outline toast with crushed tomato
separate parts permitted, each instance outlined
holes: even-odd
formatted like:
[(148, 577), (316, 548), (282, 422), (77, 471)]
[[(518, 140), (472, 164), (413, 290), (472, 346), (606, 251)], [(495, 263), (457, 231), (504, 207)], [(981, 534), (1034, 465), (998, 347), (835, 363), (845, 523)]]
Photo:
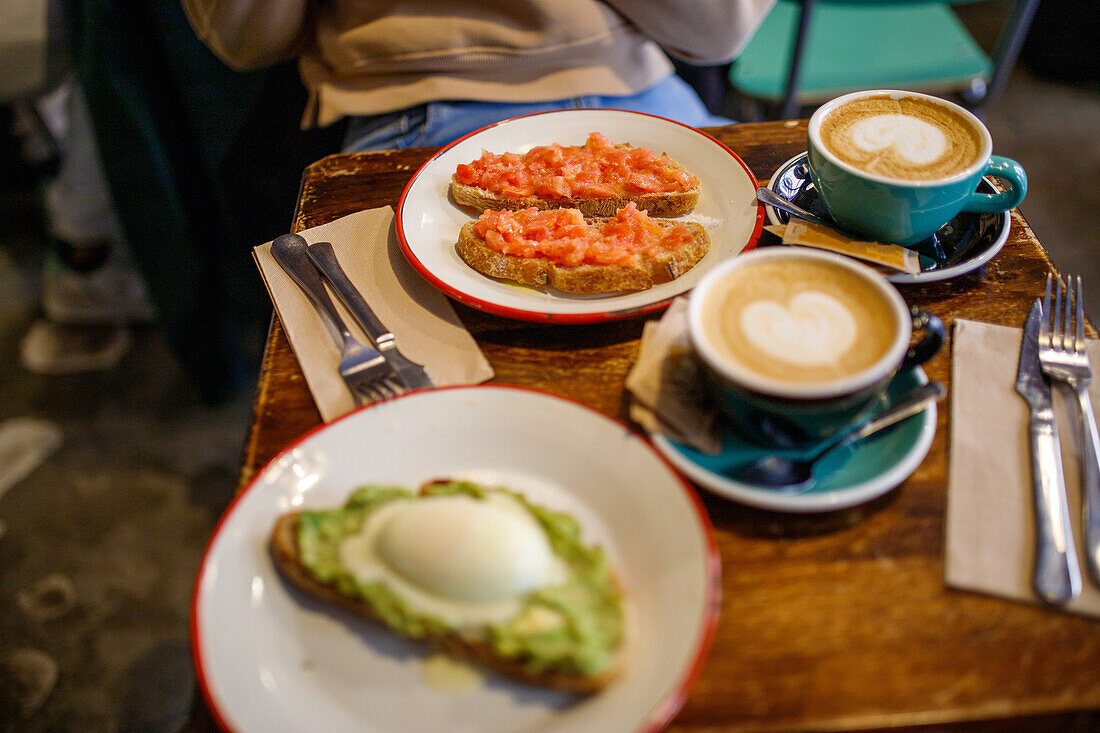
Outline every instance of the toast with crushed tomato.
[[(643, 290), (674, 280), (692, 269), (709, 252), (710, 236), (699, 223), (645, 217), (650, 225), (666, 233), (674, 229), (682, 233), (676, 246), (648, 255), (636, 252), (627, 262), (605, 263), (582, 262), (574, 265), (553, 261), (546, 256), (509, 254), (491, 246), (478, 231), (479, 220), (467, 222), (460, 230), (456, 247), (457, 253), (471, 268), (484, 275), (534, 287), (551, 287), (569, 294), (586, 295)], [(586, 223), (595, 227), (612, 219), (607, 218), (585, 218)], [(483, 212), (483, 217), (496, 211)]]
[[(698, 202), (700, 191), (699, 180), (682, 165), (664, 154), (657, 155), (645, 148), (624, 143), (613, 144), (601, 135), (593, 132), (584, 146), (556, 146), (565, 150), (587, 150), (596, 141), (603, 156), (622, 154), (624, 161), (603, 161), (587, 170), (568, 165), (554, 159), (551, 146), (538, 146), (524, 155), (483, 153), (482, 159), (458, 167), (451, 181), (451, 195), (456, 203), (478, 210), (539, 208), (576, 208), (588, 217), (611, 217), (631, 201), (654, 217), (673, 217), (691, 212)], [(649, 190), (661, 186), (662, 182), (677, 186), (677, 190)], [(524, 179), (519, 183), (512, 175), (535, 176), (535, 180)], [(488, 171), (473, 167), (488, 166)], [(638, 170), (638, 165), (649, 169)]]
[(508, 209), (515, 210), (532, 207), (540, 209), (563, 208), (576, 208), (586, 216), (596, 218), (611, 216), (631, 201), (655, 217), (671, 217), (691, 213), (698, 201), (699, 189), (683, 192), (645, 193), (625, 194), (609, 198), (562, 197), (548, 198), (535, 195), (509, 196), (462, 184), (452, 178), (451, 191), (455, 203), (473, 208), (478, 212), (495, 209)]
[[(506, 656), (497, 652), (488, 641), (466, 631), (452, 630), (444, 632), (425, 624), (422, 634), (414, 635), (398, 631), (387, 620), (386, 615), (395, 613), (393, 607), (382, 608), (339, 587), (337, 582), (322, 580), (303, 562), (300, 541), (300, 525), (306, 512), (293, 512), (279, 516), (269, 537), (268, 550), (277, 569), (286, 580), (308, 595), (326, 602), (402, 634), (437, 644), (451, 656), (476, 663), (515, 679), (542, 687), (586, 694), (600, 691), (621, 673), (625, 661), (622, 639), (610, 663), (597, 672), (582, 672), (577, 670), (548, 668), (534, 669), (522, 655)], [(435, 480), (422, 486), (419, 494), (424, 495), (438, 488), (456, 484), (449, 480)], [(610, 580), (615, 593), (621, 597), (622, 592), (616, 577), (611, 573)]]

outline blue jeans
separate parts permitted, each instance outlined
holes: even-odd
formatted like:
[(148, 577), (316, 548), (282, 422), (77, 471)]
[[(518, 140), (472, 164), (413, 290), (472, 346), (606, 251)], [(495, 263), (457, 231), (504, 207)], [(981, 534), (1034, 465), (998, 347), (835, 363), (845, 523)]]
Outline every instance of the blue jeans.
[(349, 119), (343, 147), (344, 152), (361, 152), (409, 148), (442, 146), (483, 127), (515, 116), (558, 109), (607, 108), (640, 111), (665, 117), (696, 127), (716, 126), (730, 124), (732, 120), (711, 114), (691, 87), (679, 77), (671, 76), (637, 95), (621, 97), (591, 95), (553, 101), (529, 103), (459, 102), (434, 102), (383, 115), (353, 117)]

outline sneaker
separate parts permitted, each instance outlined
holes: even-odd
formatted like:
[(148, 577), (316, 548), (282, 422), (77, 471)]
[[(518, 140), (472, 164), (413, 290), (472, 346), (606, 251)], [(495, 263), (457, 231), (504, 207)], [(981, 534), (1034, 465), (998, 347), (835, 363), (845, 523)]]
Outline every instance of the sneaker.
[(6, 713), (5, 719), (13, 722), (27, 719), (40, 709), (56, 686), (59, 674), (59, 666), (56, 659), (39, 650), (31, 648), (21, 648), (5, 653), (0, 659), (0, 712)]
[(61, 429), (55, 423), (31, 417), (15, 417), (0, 423), (0, 497), (44, 463), (61, 445), (63, 438)]
[(20, 353), (23, 366), (31, 372), (48, 375), (60, 375), (109, 369), (117, 364), (129, 349), (131, 343), (129, 329), (120, 325), (66, 324), (40, 320), (32, 325), (22, 340)]
[(155, 317), (155, 310), (139, 273), (113, 251), (106, 262), (87, 273), (79, 273), (67, 267), (57, 255), (51, 255), (46, 264), (43, 280), (43, 307), (48, 319), (59, 324), (122, 324), (130, 322), (151, 322)]

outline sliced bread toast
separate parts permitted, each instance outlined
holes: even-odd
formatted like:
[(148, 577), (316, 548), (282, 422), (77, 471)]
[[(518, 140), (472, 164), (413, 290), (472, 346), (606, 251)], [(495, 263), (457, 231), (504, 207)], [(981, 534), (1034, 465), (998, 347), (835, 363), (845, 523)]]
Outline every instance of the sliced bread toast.
[(535, 287), (551, 287), (569, 294), (598, 294), (649, 289), (655, 285), (672, 281), (692, 269), (709, 251), (710, 237), (702, 226), (693, 222), (678, 222), (652, 219), (661, 229), (669, 229), (677, 225), (687, 227), (692, 237), (682, 246), (654, 257), (635, 256), (632, 265), (594, 264), (567, 266), (554, 263), (544, 258), (507, 255), (493, 249), (475, 231), (476, 221), (466, 222), (460, 231), (456, 247), (458, 254), (470, 267), (484, 275)]
[(454, 201), (460, 205), (471, 207), (479, 212), (491, 209), (504, 209), (517, 210), (532, 207), (545, 210), (555, 208), (576, 208), (586, 216), (594, 218), (611, 216), (629, 202), (635, 202), (639, 208), (656, 217), (668, 217), (677, 216), (691, 212), (699, 200), (699, 189), (680, 192), (624, 194), (616, 197), (598, 198), (545, 198), (533, 195), (525, 196), (506, 196), (461, 183), (452, 176), (451, 190)]
[[(689, 213), (698, 202), (700, 191), (699, 180), (682, 165), (665, 154), (657, 155), (649, 149), (624, 143), (615, 144), (599, 133), (592, 133), (583, 146), (540, 145), (521, 156), (507, 153), (499, 156), (486, 152), (480, 160), (458, 167), (451, 180), (451, 194), (457, 204), (474, 208), (479, 212), (489, 209), (558, 208), (576, 208), (588, 217), (609, 217), (632, 201), (652, 216), (669, 217)], [(518, 186), (528, 195), (505, 192)], [(573, 154), (582, 156), (587, 159), (579, 163)], [(497, 165), (499, 176), (489, 174)], [(674, 189), (658, 192), (663, 187)]]
[[(622, 672), (623, 654), (618, 654), (612, 663), (596, 674), (554, 670), (533, 671), (523, 658), (509, 658), (497, 654), (490, 643), (465, 636), (456, 631), (444, 634), (427, 636), (420, 641), (436, 644), (452, 656), (479, 664), (515, 679), (538, 686), (580, 693), (591, 693), (602, 689)], [(336, 585), (322, 581), (303, 564), (300, 557), (298, 537), (299, 513), (288, 513), (278, 519), (269, 538), (269, 551), (276, 567), (285, 579), (307, 594), (332, 604), (360, 617), (371, 620), (396, 633), (400, 633), (388, 625), (369, 602), (341, 591)]]

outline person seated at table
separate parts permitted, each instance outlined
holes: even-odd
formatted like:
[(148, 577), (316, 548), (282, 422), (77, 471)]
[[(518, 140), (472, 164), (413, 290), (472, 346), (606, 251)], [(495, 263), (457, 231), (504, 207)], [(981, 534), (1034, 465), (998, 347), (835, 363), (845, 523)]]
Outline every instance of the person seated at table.
[(300, 75), (310, 94), (302, 126), (326, 126), (346, 117), (345, 152), (444, 145), (483, 126), (518, 115), (561, 108), (604, 107), (649, 112), (699, 127), (727, 124), (732, 121), (712, 114), (692, 87), (675, 74), (669, 55), (692, 64), (718, 65), (735, 58), (746, 44), (775, 0), (698, 0), (689, 3), (666, 0), (513, 0), (374, 2), (343, 0), (321, 3), (308, 0), (182, 0), (196, 34), (227, 64), (243, 71), (298, 57)]

